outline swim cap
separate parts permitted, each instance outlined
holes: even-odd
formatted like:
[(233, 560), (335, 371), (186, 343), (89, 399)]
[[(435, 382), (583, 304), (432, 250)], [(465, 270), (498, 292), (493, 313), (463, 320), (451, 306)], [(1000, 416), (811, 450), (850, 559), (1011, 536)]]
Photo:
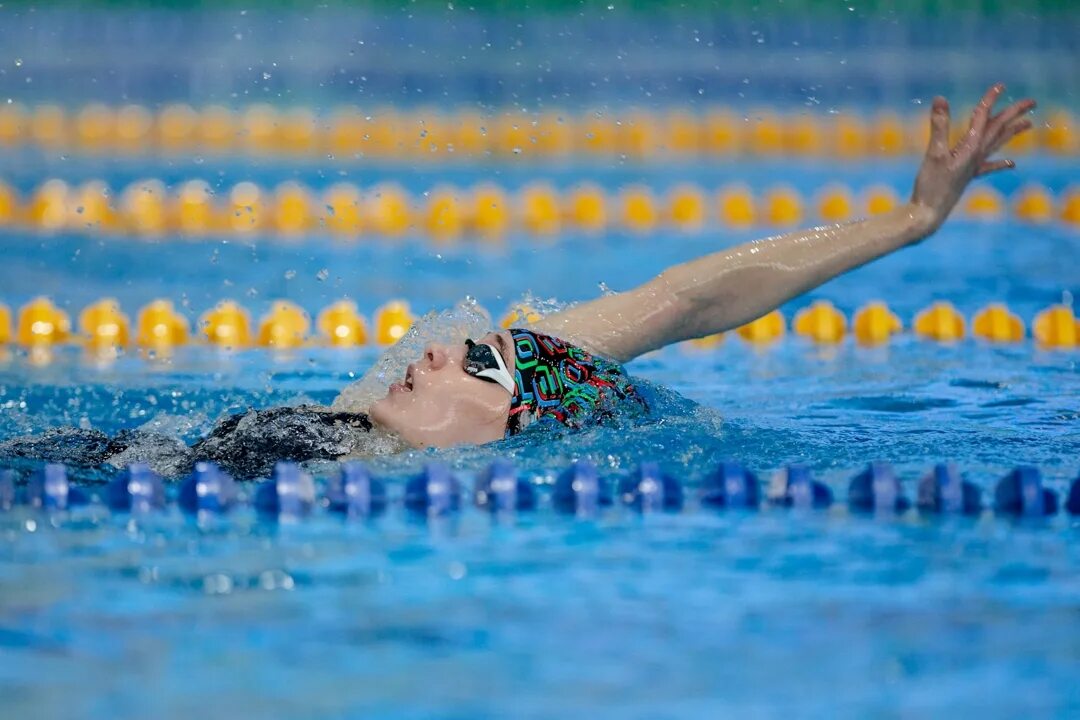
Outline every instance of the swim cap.
[(579, 427), (587, 421), (612, 415), (620, 401), (629, 401), (643, 411), (649, 408), (636, 389), (620, 364), (599, 357), (557, 338), (528, 330), (511, 328), (509, 332), (513, 338), (515, 357), (515, 385), (507, 426), (507, 436), (514, 435), (536, 420), (552, 420), (572, 428)]

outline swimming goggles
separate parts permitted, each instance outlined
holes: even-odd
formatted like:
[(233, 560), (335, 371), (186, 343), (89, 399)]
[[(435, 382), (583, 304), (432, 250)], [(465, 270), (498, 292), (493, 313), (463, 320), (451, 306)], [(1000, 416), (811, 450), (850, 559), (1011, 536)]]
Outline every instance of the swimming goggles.
[(465, 342), (467, 348), (463, 365), (466, 373), (479, 379), (498, 384), (513, 396), (516, 389), (514, 380), (507, 368), (501, 353), (495, 348), (487, 344), (478, 344), (467, 338)]

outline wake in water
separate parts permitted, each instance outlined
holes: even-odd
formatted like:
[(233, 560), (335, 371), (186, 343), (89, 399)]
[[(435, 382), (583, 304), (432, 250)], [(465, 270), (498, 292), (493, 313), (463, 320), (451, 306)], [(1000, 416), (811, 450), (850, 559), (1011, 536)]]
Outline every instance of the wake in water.
[[(110, 436), (100, 430), (82, 427), (60, 427), (0, 442), (0, 464), (29, 469), (46, 462), (64, 463), (86, 479), (106, 477), (133, 462), (144, 462), (165, 478), (178, 478), (190, 472), (196, 460), (213, 460), (239, 480), (267, 477), (278, 460), (311, 463), (357, 459), (373, 461), (387, 469), (426, 455), (422, 450), (400, 455), (409, 449), (396, 437), (373, 426), (365, 413), (371, 403), (385, 395), (389, 383), (402, 377), (408, 363), (421, 356), (427, 343), (462, 343), (466, 337), (479, 337), (495, 326), (490, 317), (468, 300), (451, 309), (430, 313), (418, 320), (400, 341), (384, 353), (361, 379), (344, 388), (330, 406), (308, 404), (249, 410), (219, 419), (207, 434), (189, 446), (176, 434), (158, 429), (129, 429)], [(593, 456), (609, 465), (618, 465), (615, 450), (634, 452), (634, 447), (659, 457), (679, 447), (705, 449), (719, 436), (720, 418), (714, 411), (699, 406), (666, 389), (635, 379), (652, 409), (651, 417), (612, 417), (600, 425), (573, 432), (559, 429), (530, 428), (514, 438), (496, 443), (500, 455), (515, 456), (531, 464), (559, 464), (566, 456)], [(491, 446), (445, 450), (439, 456), (454, 465), (480, 464), (491, 457)], [(551, 310), (557, 307), (528, 298), (528, 305)], [(562, 441), (563, 436), (573, 436), (573, 442)]]

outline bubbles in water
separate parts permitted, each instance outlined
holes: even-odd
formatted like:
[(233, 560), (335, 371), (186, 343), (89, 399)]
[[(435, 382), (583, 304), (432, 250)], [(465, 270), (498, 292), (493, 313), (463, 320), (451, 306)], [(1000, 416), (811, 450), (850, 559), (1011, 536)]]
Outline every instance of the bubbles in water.
[(319, 281), (325, 281), (329, 276), (329, 271), (326, 267), (317, 272), (316, 277)]

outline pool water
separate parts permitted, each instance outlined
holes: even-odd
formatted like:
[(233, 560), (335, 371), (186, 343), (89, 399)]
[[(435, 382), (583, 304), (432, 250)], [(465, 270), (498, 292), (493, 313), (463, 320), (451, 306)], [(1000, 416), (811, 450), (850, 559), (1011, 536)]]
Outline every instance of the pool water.
[[(1080, 710), (1080, 546), (1077, 523), (1064, 514), (1042, 522), (853, 516), (841, 506), (823, 512), (718, 512), (698, 506), (696, 488), (717, 463), (734, 457), (763, 476), (789, 462), (806, 462), (842, 502), (849, 478), (871, 460), (892, 461), (910, 497), (918, 477), (938, 461), (953, 461), (989, 495), (996, 480), (1020, 463), (1039, 466), (1049, 487), (1061, 494), (1080, 469), (1080, 387), (1076, 353), (971, 340), (944, 346), (901, 336), (885, 348), (817, 347), (794, 337), (758, 350), (731, 336), (711, 350), (674, 347), (640, 358), (628, 368), (648, 386), (657, 410), (650, 421), (447, 451), (412, 451), (371, 461), (394, 491), (427, 461), (446, 461), (470, 488), (476, 474), (496, 457), (508, 457), (543, 490), (574, 459), (592, 459), (608, 480), (652, 459), (686, 486), (688, 501), (683, 513), (642, 516), (616, 506), (591, 519), (567, 519), (548, 508), (498, 519), (470, 507), (451, 517), (418, 522), (396, 507), (371, 522), (349, 522), (320, 513), (298, 524), (259, 522), (249, 510), (201, 527), (171, 512), (136, 521), (91, 508), (66, 517), (16, 511), (0, 515), (0, 705), (4, 716), (127, 717), (521, 717), (880, 716), (1075, 717)], [(543, 245), (512, 236), (503, 247), (406, 242), (159, 242), (93, 237), (0, 236), (3, 301), (15, 306), (42, 292), (72, 311), (108, 294), (131, 312), (157, 296), (175, 300), (193, 318), (224, 296), (238, 299), (257, 316), (275, 299), (289, 298), (312, 312), (348, 296), (366, 313), (390, 298), (405, 298), (420, 312), (472, 297), (497, 318), (523, 296), (576, 301), (645, 281), (655, 270), (762, 234), (716, 229), (696, 235), (569, 237)], [(105, 431), (147, 426), (194, 440), (223, 413), (253, 406), (330, 401), (379, 357), (377, 349), (220, 352), (189, 346), (166, 363), (130, 356), (102, 366), (65, 347), (48, 367), (35, 367), (13, 350), (0, 365), (0, 440), (66, 423)], [(1080, 292), (1080, 249), (1074, 229), (954, 220), (927, 242), (828, 284), (783, 308), (786, 314), (825, 297), (849, 314), (870, 299), (885, 299), (905, 321), (935, 299), (949, 300), (968, 316), (990, 301), (1004, 301), (1028, 323), (1038, 310)], [(829, 172), (858, 188), (870, 178), (902, 186), (911, 169), (890, 165)], [(763, 184), (781, 170), (763, 164), (728, 169), (688, 169), (705, 186), (736, 174)], [(1075, 167), (1035, 160), (1027, 176), (1057, 190), (1076, 177)], [(826, 168), (786, 170), (796, 187), (814, 188)], [(624, 172), (598, 178), (611, 188), (635, 178)]]

